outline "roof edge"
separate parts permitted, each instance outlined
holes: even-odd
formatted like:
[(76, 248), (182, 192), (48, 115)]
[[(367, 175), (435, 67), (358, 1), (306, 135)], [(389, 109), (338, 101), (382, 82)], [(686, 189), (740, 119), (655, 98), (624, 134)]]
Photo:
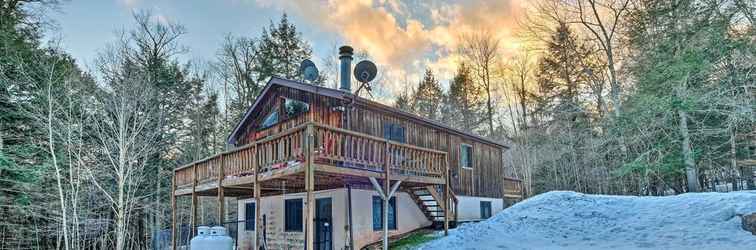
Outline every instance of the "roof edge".
[(268, 81), (256, 100), (247, 110), (230, 135), (227, 140), (227, 144), (234, 145), (238, 142), (238, 138), (244, 125), (247, 121), (252, 112), (260, 103), (264, 96), (269, 92), (273, 85), (277, 85), (314, 93), (340, 99), (349, 98), (367, 105), (372, 105), (383, 110), (425, 123), (431, 126), (450, 131), (460, 135), (470, 137), (481, 141), (508, 149), (510, 148), (508, 145), (477, 135), (454, 128), (434, 120), (429, 119), (377, 102), (360, 97), (348, 92), (315, 85), (308, 84), (296, 81), (273, 76)]

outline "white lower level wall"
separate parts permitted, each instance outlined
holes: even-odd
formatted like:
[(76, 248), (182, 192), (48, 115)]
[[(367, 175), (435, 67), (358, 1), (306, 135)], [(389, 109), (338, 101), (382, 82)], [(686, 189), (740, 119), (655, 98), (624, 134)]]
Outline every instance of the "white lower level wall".
[[(284, 232), (284, 199), (305, 198), (305, 193), (296, 193), (279, 196), (262, 197), (261, 213), (266, 216), (266, 239), (269, 249), (304, 249), (304, 232)], [(372, 197), (378, 195), (375, 191), (369, 190), (352, 189), (352, 208), (354, 229), (353, 229), (355, 249), (359, 249), (368, 244), (380, 240), (383, 232), (373, 230), (372, 209)], [(332, 231), (333, 249), (344, 249), (348, 246), (347, 205), (347, 190), (343, 188), (315, 192), (315, 198), (331, 198), (332, 206)], [(413, 230), (431, 225), (431, 223), (424, 215), (407, 193), (397, 192), (397, 230), (391, 230), (390, 235), (407, 233)], [(239, 223), (238, 249), (252, 249), (254, 236), (254, 231), (246, 231), (244, 223)], [(238, 209), (239, 221), (243, 221), (245, 216), (245, 203), (254, 202), (254, 198), (250, 199), (239, 200)]]
[(503, 199), (499, 198), (473, 197), (475, 196), (457, 196), (459, 203), (457, 209), (459, 210), (458, 217), (458, 221), (464, 222), (465, 221), (476, 221), (484, 219), (481, 215), (481, 201), (487, 201), (491, 202), (491, 215), (495, 214), (503, 209)]

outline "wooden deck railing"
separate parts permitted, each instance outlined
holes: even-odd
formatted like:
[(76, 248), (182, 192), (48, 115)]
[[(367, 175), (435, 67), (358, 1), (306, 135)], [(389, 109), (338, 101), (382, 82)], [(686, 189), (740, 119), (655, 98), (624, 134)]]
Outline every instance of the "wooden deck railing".
[(419, 147), (390, 141), (382, 138), (319, 124), (307, 123), (278, 134), (235, 149), (231, 150), (185, 165), (175, 170), (176, 185), (180, 187), (193, 184), (196, 176), (196, 182), (200, 184), (232, 176), (238, 177), (251, 175), (288, 167), (303, 163), (305, 152), (305, 136), (309, 126), (313, 134), (313, 146), (312, 150), (315, 163), (333, 165), (339, 167), (354, 168), (371, 171), (383, 172), (387, 161), (393, 174), (443, 178), (446, 164), (446, 152)]
[(445, 170), (446, 152), (414, 146), (395, 142), (382, 138), (359, 133), (353, 131), (321, 125), (315, 125), (315, 151), (316, 161), (325, 161), (343, 167), (356, 168), (375, 171), (383, 171), (385, 163), (389, 163), (392, 174), (442, 178)]
[(518, 179), (505, 177), (503, 181), (504, 195), (504, 197), (518, 198), (516, 197), (522, 198), (523, 196), (523, 190), (522, 181)]

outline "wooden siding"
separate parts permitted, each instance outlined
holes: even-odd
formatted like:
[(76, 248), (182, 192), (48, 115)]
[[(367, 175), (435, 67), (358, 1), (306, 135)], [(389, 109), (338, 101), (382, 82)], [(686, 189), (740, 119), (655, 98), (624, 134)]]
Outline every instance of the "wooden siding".
[[(503, 147), (480, 140), (471, 136), (466, 136), (410, 119), (378, 107), (360, 104), (355, 104), (348, 110), (349, 116), (343, 115), (348, 99), (341, 99), (329, 97), (306, 91), (278, 86), (266, 96), (262, 96), (261, 108), (252, 115), (247, 122), (242, 139), (238, 146), (290, 129), (309, 121), (379, 137), (384, 137), (384, 123), (392, 123), (397, 124), (404, 128), (406, 137), (406, 144), (448, 152), (452, 183), (452, 188), (456, 194), (461, 195), (500, 198), (504, 195), (503, 187), (504, 183)], [(309, 104), (309, 112), (290, 119), (284, 120), (269, 128), (258, 130), (256, 125), (261, 123), (267, 114), (283, 100), (281, 97), (302, 101)], [(473, 149), (473, 169), (463, 169), (460, 165), (460, 147), (462, 143), (471, 145)]]

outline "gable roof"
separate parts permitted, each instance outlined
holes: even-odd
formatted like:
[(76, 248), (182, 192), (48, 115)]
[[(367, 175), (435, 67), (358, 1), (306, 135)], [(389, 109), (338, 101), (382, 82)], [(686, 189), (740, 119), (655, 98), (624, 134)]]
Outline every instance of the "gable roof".
[(334, 89), (276, 77), (271, 78), (261, 92), (259, 96), (255, 101), (253, 105), (249, 107), (242, 118), (228, 138), (227, 143), (232, 145), (236, 143), (238, 138), (243, 134), (243, 128), (249, 123), (250, 117), (261, 103), (265, 96), (276, 86), (291, 88), (337, 99), (351, 100), (357, 103), (376, 108), (389, 113), (423, 123), (435, 128), (451, 132), (460, 135), (473, 138), (477, 140), (505, 148), (509, 148), (509, 146), (503, 144), (483, 137), (453, 128), (439, 122), (429, 119), (395, 108), (370, 100), (357, 96), (349, 92)]

